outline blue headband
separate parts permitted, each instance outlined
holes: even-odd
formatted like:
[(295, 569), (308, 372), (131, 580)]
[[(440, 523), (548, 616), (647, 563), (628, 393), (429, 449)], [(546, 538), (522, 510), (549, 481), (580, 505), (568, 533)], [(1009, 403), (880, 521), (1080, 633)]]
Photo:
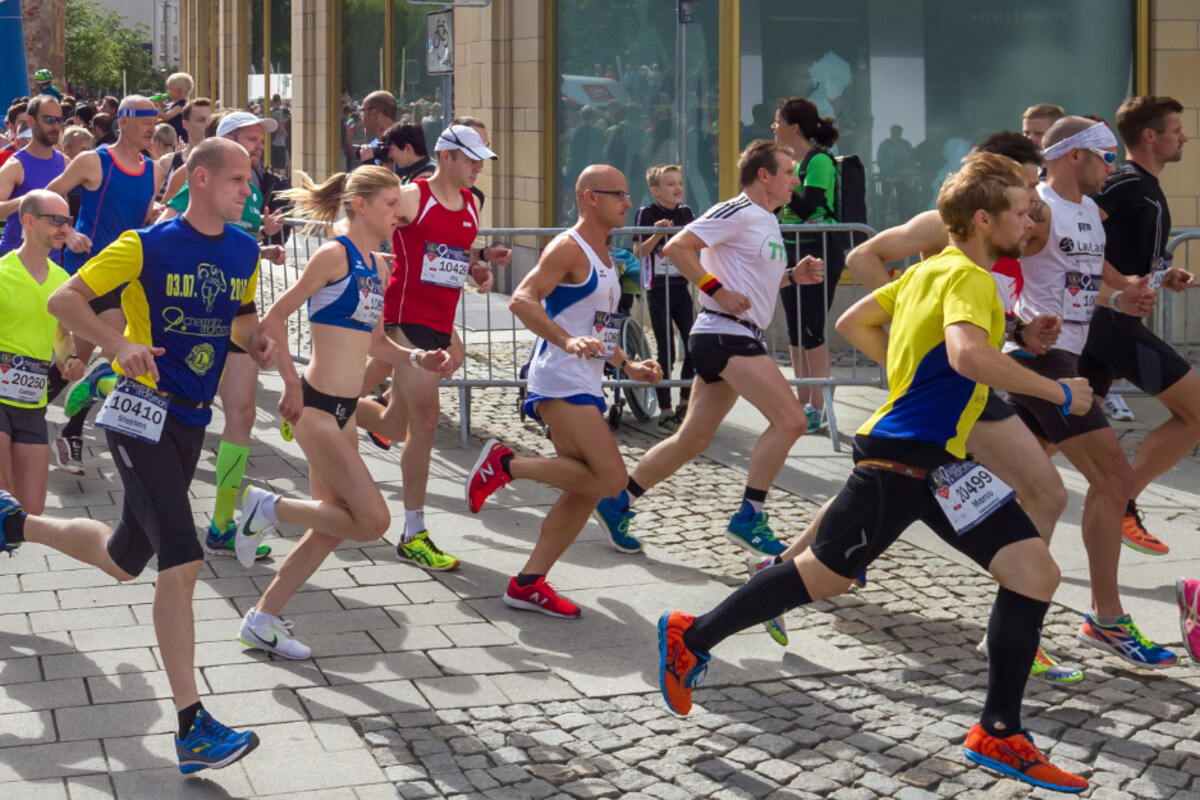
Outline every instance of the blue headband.
[(119, 117), (144, 117), (157, 116), (158, 114), (157, 110), (153, 109), (134, 109), (122, 109), (118, 110), (117, 115)]

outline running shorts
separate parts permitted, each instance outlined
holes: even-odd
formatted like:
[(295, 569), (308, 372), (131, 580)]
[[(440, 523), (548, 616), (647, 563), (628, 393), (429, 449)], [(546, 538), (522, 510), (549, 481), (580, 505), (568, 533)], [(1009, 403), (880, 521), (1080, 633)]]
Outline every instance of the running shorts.
[(759, 356), (769, 356), (765, 344), (760, 340), (752, 336), (741, 336), (729, 334), (693, 333), (688, 337), (688, 352), (697, 375), (706, 383), (712, 384), (722, 380), (720, 374), (726, 369), (731, 358), (742, 356), (750, 357)]
[(12, 444), (48, 445), (48, 429), (46, 421), (46, 407), (26, 408), (0, 402), (0, 434), (6, 434)]
[(1079, 374), (1087, 379), (1096, 395), (1106, 398), (1114, 380), (1125, 379), (1152, 396), (1156, 396), (1172, 386), (1189, 373), (1192, 368), (1173, 348), (1156, 335), (1137, 318), (1117, 313), (1105, 308), (1097, 308), (1092, 321), (1086, 346), (1079, 360)]
[(426, 350), (449, 349), (452, 339), (452, 334), (439, 331), (425, 325), (417, 323), (395, 323), (387, 326), (389, 331), (399, 330), (411, 346), (418, 349)]
[(989, 387), (986, 403), (978, 419), (979, 422), (987, 422), (1000, 421), (1013, 416), (1016, 412), (1013, 406), (1008, 403), (994, 390)]
[(303, 405), (328, 413), (336, 418), (339, 428), (344, 428), (346, 424), (354, 414), (358, 401), (358, 397), (339, 397), (327, 394), (316, 389), (309, 384), (305, 377), (301, 375), (300, 379), (302, 390)]
[[(1055, 444), (1089, 432), (1110, 427), (1108, 420), (1099, 402), (1094, 400), (1090, 409), (1083, 415), (1067, 414), (1056, 404), (1033, 396), (1009, 393), (1008, 400), (1015, 405), (1017, 414), (1035, 435), (1048, 442)], [(1057, 381), (1067, 378), (1079, 377), (1079, 357), (1067, 351), (1054, 349), (1045, 355), (1031, 356), (1020, 353), (1009, 354), (1014, 361), (1044, 377)]]

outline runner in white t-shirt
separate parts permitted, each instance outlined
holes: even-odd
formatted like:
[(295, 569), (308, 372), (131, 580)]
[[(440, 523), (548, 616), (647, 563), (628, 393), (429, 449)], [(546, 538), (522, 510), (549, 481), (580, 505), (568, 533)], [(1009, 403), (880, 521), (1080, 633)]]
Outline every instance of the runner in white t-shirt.
[(670, 240), (664, 251), (682, 275), (702, 289), (701, 309), (687, 344), (696, 373), (687, 417), (677, 432), (651, 449), (637, 465), (624, 492), (601, 501), (595, 513), (615, 542), (626, 539), (626, 552), (638, 543), (628, 534), (632, 503), (651, 487), (675, 473), (682, 465), (704, 452), (720, 424), (740, 396), (747, 398), (770, 422), (752, 451), (743, 503), (727, 528), (726, 537), (755, 554), (775, 556), (785, 549), (772, 532), (762, 507), (769, 489), (795, 441), (805, 432), (808, 423), (801, 406), (768, 352), (763, 331), (770, 324), (780, 286), (820, 283), (825, 275), (823, 261), (808, 255), (790, 269), (774, 209), (786, 202), (797, 182), (790, 149), (774, 141), (758, 140), (745, 149), (738, 162), (742, 194), (713, 207)]

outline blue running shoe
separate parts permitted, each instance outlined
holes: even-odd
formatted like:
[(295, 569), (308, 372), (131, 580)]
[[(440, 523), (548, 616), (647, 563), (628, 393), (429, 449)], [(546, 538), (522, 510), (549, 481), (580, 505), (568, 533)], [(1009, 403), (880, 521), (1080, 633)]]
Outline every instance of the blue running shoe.
[(1085, 620), (1078, 634), (1079, 639), (1090, 646), (1112, 653), (1136, 666), (1146, 668), (1163, 668), (1173, 666), (1177, 663), (1177, 656), (1172, 652), (1152, 642), (1141, 633), (1128, 614), (1121, 617), (1114, 626), (1101, 626), (1090, 613), (1085, 616)]
[(89, 408), (101, 398), (98, 384), (101, 379), (115, 375), (113, 368), (107, 358), (97, 357), (92, 363), (83, 377), (68, 388), (64, 405), (64, 410), (68, 416), (74, 416), (84, 409)]
[[(786, 647), (789, 642), (784, 617), (780, 615), (764, 622), (763, 627), (779, 645)], [(750, 580), (760, 572), (774, 565), (774, 558), (751, 556), (747, 562)]]
[[(223, 535), (211, 521), (205, 543), (206, 550), (211, 554), (225, 556), (235, 556), (235, 547), (236, 523), (230, 522)], [(256, 560), (268, 557), (271, 552), (271, 545), (262, 544), (258, 546), (255, 555)]]
[(856, 588), (861, 589), (867, 587), (867, 571), (865, 568), (853, 581), (852, 588)]
[(740, 512), (731, 519), (725, 535), (728, 540), (757, 555), (774, 557), (782, 554), (786, 549), (783, 543), (779, 542), (768, 524), (768, 513), (759, 511), (747, 519), (742, 520)]
[(11, 515), (16, 515), (23, 518), (26, 513), (15, 497), (5, 490), (0, 489), (0, 552), (7, 553), (11, 556), (14, 550), (20, 546), (21, 542), (9, 544), (4, 534), (4, 522)]
[(621, 511), (617, 509), (612, 498), (602, 498), (593, 513), (596, 520), (606, 531), (614, 548), (623, 553), (636, 553), (642, 550), (642, 543), (628, 533), (629, 525), (636, 513), (631, 508)]
[(205, 709), (201, 707), (185, 739), (174, 738), (181, 774), (191, 774), (204, 769), (217, 769), (225, 767), (239, 760), (259, 746), (259, 738), (251, 731), (234, 731), (215, 720)]

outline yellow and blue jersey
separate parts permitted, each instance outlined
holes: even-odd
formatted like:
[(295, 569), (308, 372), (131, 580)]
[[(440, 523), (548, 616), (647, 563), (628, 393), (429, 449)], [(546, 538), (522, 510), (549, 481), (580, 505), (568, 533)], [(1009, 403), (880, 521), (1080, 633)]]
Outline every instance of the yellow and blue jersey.
[(986, 402), (987, 388), (955, 372), (948, 360), (945, 337), (945, 327), (962, 321), (973, 324), (987, 331), (989, 344), (998, 348), (1004, 335), (1004, 313), (992, 275), (954, 247), (948, 247), (939, 254), (906, 271), (899, 279), (874, 292), (874, 298), (892, 318), (888, 343), (887, 372), (890, 389), (887, 401), (857, 432), (875, 437), (936, 443), (958, 458), (965, 458), (965, 441)]
[[(128, 323), (124, 335), (132, 342), (164, 348), (165, 353), (155, 359), (160, 377), (156, 384), (149, 375), (137, 376), (139, 382), (195, 403), (209, 403), (215, 397), (228, 350), (234, 317), (252, 311), (258, 278), (259, 252), (256, 240), (229, 223), (217, 238), (200, 234), (182, 216), (141, 230), (128, 231), (85, 264), (78, 275), (98, 297), (127, 283), (120, 300)], [(170, 414), (184, 424), (206, 426), (211, 419), (210, 409), (193, 409), (172, 404)]]

